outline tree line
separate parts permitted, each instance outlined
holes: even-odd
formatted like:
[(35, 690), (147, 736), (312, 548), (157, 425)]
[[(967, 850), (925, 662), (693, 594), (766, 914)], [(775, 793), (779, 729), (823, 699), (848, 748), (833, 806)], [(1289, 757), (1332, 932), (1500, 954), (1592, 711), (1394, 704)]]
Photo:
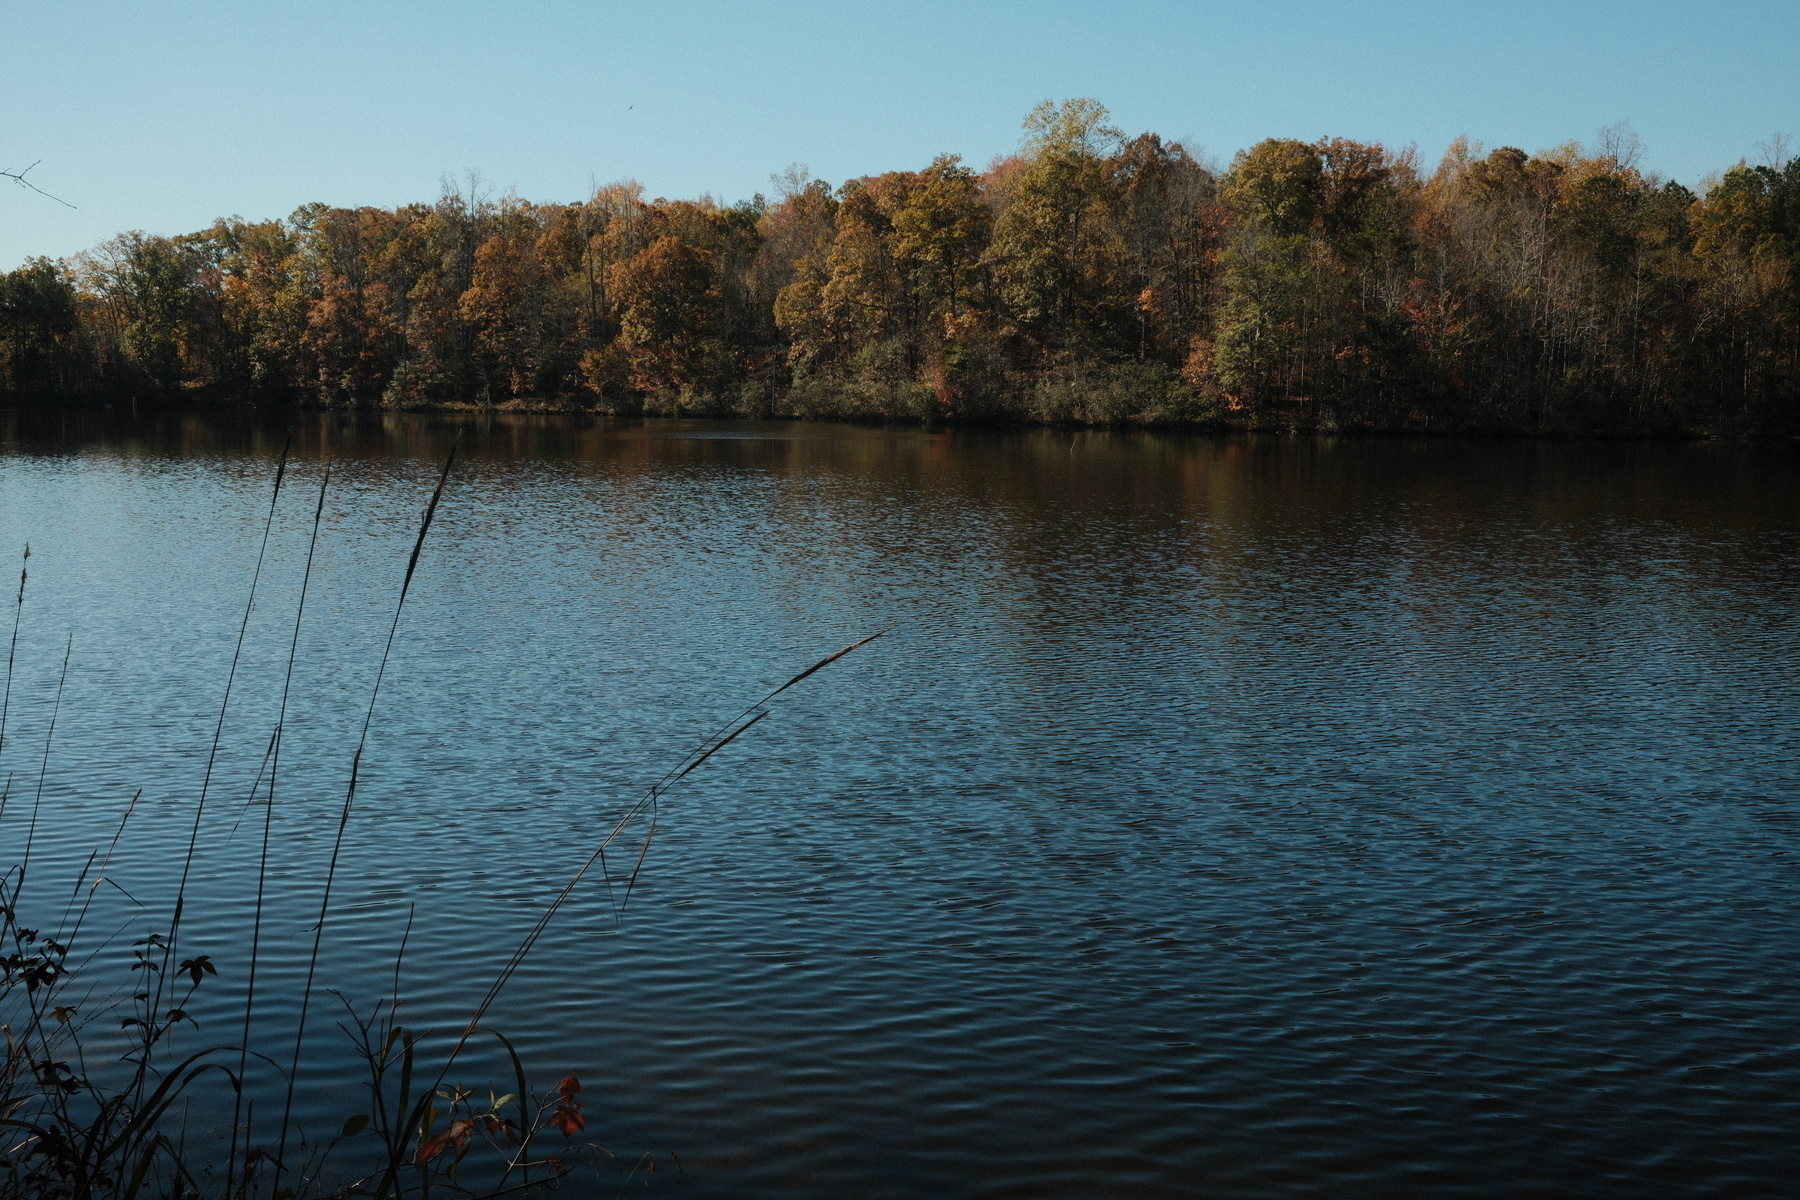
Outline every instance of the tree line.
[(1631, 138), (1535, 154), (1456, 143), (1428, 174), (1409, 152), (1344, 139), (1260, 141), (1218, 172), (1157, 134), (1124, 135), (1092, 99), (1035, 108), (1019, 151), (978, 171), (947, 154), (924, 167), (826, 184), (795, 168), (746, 203), (646, 199), (637, 184), (608, 185), (580, 204), (541, 204), (448, 191), (436, 202), (389, 209), (306, 205), (284, 220), (225, 219), (181, 237), (127, 233), (61, 263), (38, 259), (0, 277), (0, 395), (19, 402), (126, 396), (359, 406), (544, 406), (624, 414), (1233, 425), (1256, 428), (1800, 432), (1800, 158), (1735, 165), (1696, 191), (1640, 170)]

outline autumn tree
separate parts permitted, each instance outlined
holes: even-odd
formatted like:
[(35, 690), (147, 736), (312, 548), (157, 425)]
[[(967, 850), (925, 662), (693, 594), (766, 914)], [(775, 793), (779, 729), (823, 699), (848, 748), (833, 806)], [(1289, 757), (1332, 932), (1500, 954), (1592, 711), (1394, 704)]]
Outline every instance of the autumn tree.
[(1413, 248), (1408, 229), (1418, 185), (1409, 160), (1377, 146), (1335, 138), (1309, 144), (1291, 139), (1269, 139), (1236, 156), (1219, 192), (1230, 212), (1221, 297), (1213, 342), (1191, 372), (1257, 421), (1354, 424), (1391, 419), (1399, 394), (1414, 386), (1408, 307)]
[(762, 246), (752, 290), (759, 302), (767, 303), (775, 329), (786, 341), (786, 364), (807, 371), (831, 356), (834, 340), (831, 320), (822, 300), (832, 272), (830, 258), (836, 239), (839, 202), (828, 184), (790, 168), (780, 200), (766, 210), (761, 221)]
[(716, 334), (721, 307), (711, 253), (665, 233), (630, 258), (608, 267), (606, 284), (618, 314), (620, 351), (629, 365), (631, 386), (647, 392), (706, 389), (717, 382), (725, 348)]
[(126, 234), (60, 264), (32, 263), (0, 279), (0, 395), (210, 395), (348, 405), (541, 404), (617, 412), (1117, 422), (1218, 420), (1268, 427), (1769, 431), (1800, 427), (1800, 170), (1779, 146), (1694, 190), (1642, 171), (1628, 131), (1607, 131), (1597, 148), (1484, 149), (1459, 141), (1425, 180), (1408, 153), (1343, 138), (1264, 140), (1237, 155), (1221, 175), (1151, 132), (1127, 138), (1095, 100), (1074, 100), (1033, 109), (1018, 152), (976, 173), (952, 156), (831, 186), (796, 168), (776, 178), (772, 201), (648, 200), (635, 183), (609, 184), (577, 204), (540, 204), (449, 186), (435, 202), (388, 209), (305, 205), (283, 221), (224, 220), (181, 237)]
[(1161, 358), (1176, 364), (1187, 357), (1194, 338), (1204, 330), (1214, 300), (1225, 215), (1217, 200), (1217, 180), (1178, 143), (1166, 143), (1155, 134), (1143, 134), (1125, 143), (1106, 163), (1111, 219), (1120, 246), (1120, 291), (1129, 301), (1138, 359)]
[(1705, 347), (1695, 364), (1703, 386), (1717, 398), (1719, 417), (1738, 427), (1791, 428), (1800, 399), (1795, 394), (1800, 367), (1800, 159), (1780, 159), (1754, 167), (1741, 163), (1727, 172), (1695, 208), (1693, 257), (1697, 288), (1696, 340)]
[(1122, 132), (1107, 124), (1108, 111), (1096, 101), (1082, 99), (1056, 104), (1046, 100), (1026, 116), (1021, 168), (1007, 178), (986, 259), (993, 271), (995, 291), (1009, 329), (1017, 336), (1028, 361), (1049, 362), (1059, 355), (1102, 356), (1128, 348), (1133, 321), (1128, 301), (1117, 285), (1123, 246), (1109, 217), (1107, 157), (1122, 141)]

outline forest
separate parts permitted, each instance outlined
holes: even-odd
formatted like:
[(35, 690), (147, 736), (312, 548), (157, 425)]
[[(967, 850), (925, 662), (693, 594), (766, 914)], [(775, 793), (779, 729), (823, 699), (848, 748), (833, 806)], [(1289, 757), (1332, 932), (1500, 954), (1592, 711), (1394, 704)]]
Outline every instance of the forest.
[(283, 220), (228, 219), (175, 238), (129, 232), (65, 261), (36, 260), (0, 277), (0, 400), (21, 405), (122, 399), (403, 408), (533, 408), (618, 414), (1342, 430), (1772, 434), (1800, 433), (1800, 162), (1778, 145), (1760, 166), (1741, 161), (1694, 190), (1641, 170), (1629, 135), (1534, 154), (1457, 142), (1429, 172), (1408, 152), (1338, 138), (1262, 140), (1217, 170), (1155, 134), (1125, 135), (1092, 99), (1035, 108), (1018, 151), (977, 170), (946, 154), (923, 167), (827, 184), (794, 167), (748, 202), (649, 199), (631, 182), (602, 187), (583, 203), (541, 204), (451, 187), (437, 201), (387, 209), (306, 205)]

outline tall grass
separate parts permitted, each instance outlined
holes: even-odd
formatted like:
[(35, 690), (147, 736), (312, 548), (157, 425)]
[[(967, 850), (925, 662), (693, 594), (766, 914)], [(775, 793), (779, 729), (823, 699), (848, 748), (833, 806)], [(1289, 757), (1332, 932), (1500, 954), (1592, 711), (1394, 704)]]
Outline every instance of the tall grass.
[(67, 640), (45, 740), (36, 788), (23, 851), (18, 867), (20, 885), (22, 886), (26, 876), (33, 849), (55, 729), (61, 710), (61, 706), (73, 644), (73, 634)]
[(277, 713), (265, 762), (252, 785), (250, 800), (252, 804), (263, 775), (267, 777), (263, 827), (257, 865), (256, 896), (253, 911), (251, 948), (238, 1063), (239, 1087), (235, 1090), (230, 1149), (227, 1159), (228, 1191), (237, 1165), (237, 1145), (241, 1129), (246, 1146), (251, 1140), (241, 1083), (247, 1073), (265, 904), (276, 787), (294, 668), (331, 472), (329, 463), (323, 472), (311, 530)]
[(167, 965), (176, 952), (191, 867), (195, 856), (207, 799), (228, 713), (231, 696), (248, 631), (286, 471), (292, 440), (291, 435), (284, 440), (257, 556), (224, 687), (203, 773), (170, 921), (163, 971), (158, 975), (156, 1000), (160, 1001), (160, 988), (167, 975)]
[[(19, 630), (22, 616), (30, 555), (30, 546), (26, 543), (23, 553), (19, 583), (15, 605), (15, 618), (10, 638), (3, 697), (0, 697), (0, 754), (4, 754), (6, 725), (9, 713)], [(11, 775), (0, 793), (0, 817), (4, 816), (5, 798), (10, 792)]]
[[(413, 918), (402, 934), (390, 993), (363, 1011), (343, 999), (347, 1068), (333, 1083), (363, 1098), (357, 1112), (329, 1137), (306, 1136), (293, 1115), (341, 855), (354, 817), (358, 780), (406, 603), (455, 464), (456, 448), (447, 455), (421, 515), (353, 750), (317, 906), (298, 1009), (280, 1062), (253, 1047), (268, 900), (271, 840), (287, 713), (331, 472), (322, 471), (275, 719), (245, 806), (262, 808), (244, 989), (231, 1021), (239, 1040), (178, 1055), (173, 1038), (200, 988), (212, 986), (219, 969), (206, 954), (182, 958), (178, 944), (203, 818), (288, 467), (289, 444), (283, 448), (165, 929), (118, 948), (111, 936), (86, 949), (84, 926), (115, 862), (141, 792), (126, 807), (106, 846), (89, 855), (51, 936), (27, 924), (26, 879), (74, 642), (66, 643), (22, 855), (0, 877), (0, 1022), (6, 1058), (0, 1068), (0, 1195), (5, 1200), (154, 1196), (246, 1200), (365, 1196), (508, 1195), (554, 1185), (571, 1171), (567, 1143), (586, 1126), (579, 1080), (569, 1076), (533, 1092), (526, 1066), (510, 1040), (485, 1024), (496, 1003), (571, 897), (597, 872), (621, 921), (659, 828), (661, 800), (674, 788), (769, 715), (783, 693), (881, 634), (829, 654), (764, 695), (695, 746), (631, 803), (562, 886), (548, 896), (446, 1050), (430, 1056), (423, 1033), (400, 1022), (401, 968)], [(505, 1053), (510, 1075), (505, 1095), (450, 1083), (471, 1042), (488, 1038)], [(93, 1022), (129, 1010), (121, 1024), (129, 1048), (117, 1068), (89, 1063), (88, 1047), (108, 1040)], [(22, 566), (0, 712), (0, 752), (4, 751), (27, 573)], [(259, 1130), (252, 1067), (272, 1068), (278, 1094), (261, 1094), (265, 1113), (279, 1100), (279, 1119)], [(229, 1127), (213, 1138), (187, 1128), (192, 1109), (231, 1113)], [(134, 982), (126, 1002), (109, 974), (121, 965)], [(12, 788), (11, 774), (0, 787), (0, 834)]]

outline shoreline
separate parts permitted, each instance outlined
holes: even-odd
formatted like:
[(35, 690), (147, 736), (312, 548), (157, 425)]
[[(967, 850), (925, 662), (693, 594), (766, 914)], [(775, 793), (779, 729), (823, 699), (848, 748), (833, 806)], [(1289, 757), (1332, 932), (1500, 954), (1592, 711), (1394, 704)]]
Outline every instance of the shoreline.
[(620, 412), (597, 406), (515, 400), (497, 404), (451, 403), (383, 405), (245, 402), (196, 397), (186, 400), (136, 399), (0, 402), (0, 414), (163, 415), (203, 414), (209, 416), (291, 414), (300, 415), (486, 417), (579, 417), (628, 425), (662, 421), (757, 425), (797, 424), (935, 432), (1031, 432), (1185, 435), (1215, 437), (1403, 438), (1492, 440), (1501, 441), (1722, 442), (1787, 446), (1800, 442), (1800, 434), (1776, 431), (1661, 428), (1512, 428), (1492, 426), (1394, 425), (1345, 426), (1259, 423), (1243, 419), (1129, 419), (1106, 422), (1035, 420), (1023, 415), (923, 419), (861, 414), (702, 412)]

